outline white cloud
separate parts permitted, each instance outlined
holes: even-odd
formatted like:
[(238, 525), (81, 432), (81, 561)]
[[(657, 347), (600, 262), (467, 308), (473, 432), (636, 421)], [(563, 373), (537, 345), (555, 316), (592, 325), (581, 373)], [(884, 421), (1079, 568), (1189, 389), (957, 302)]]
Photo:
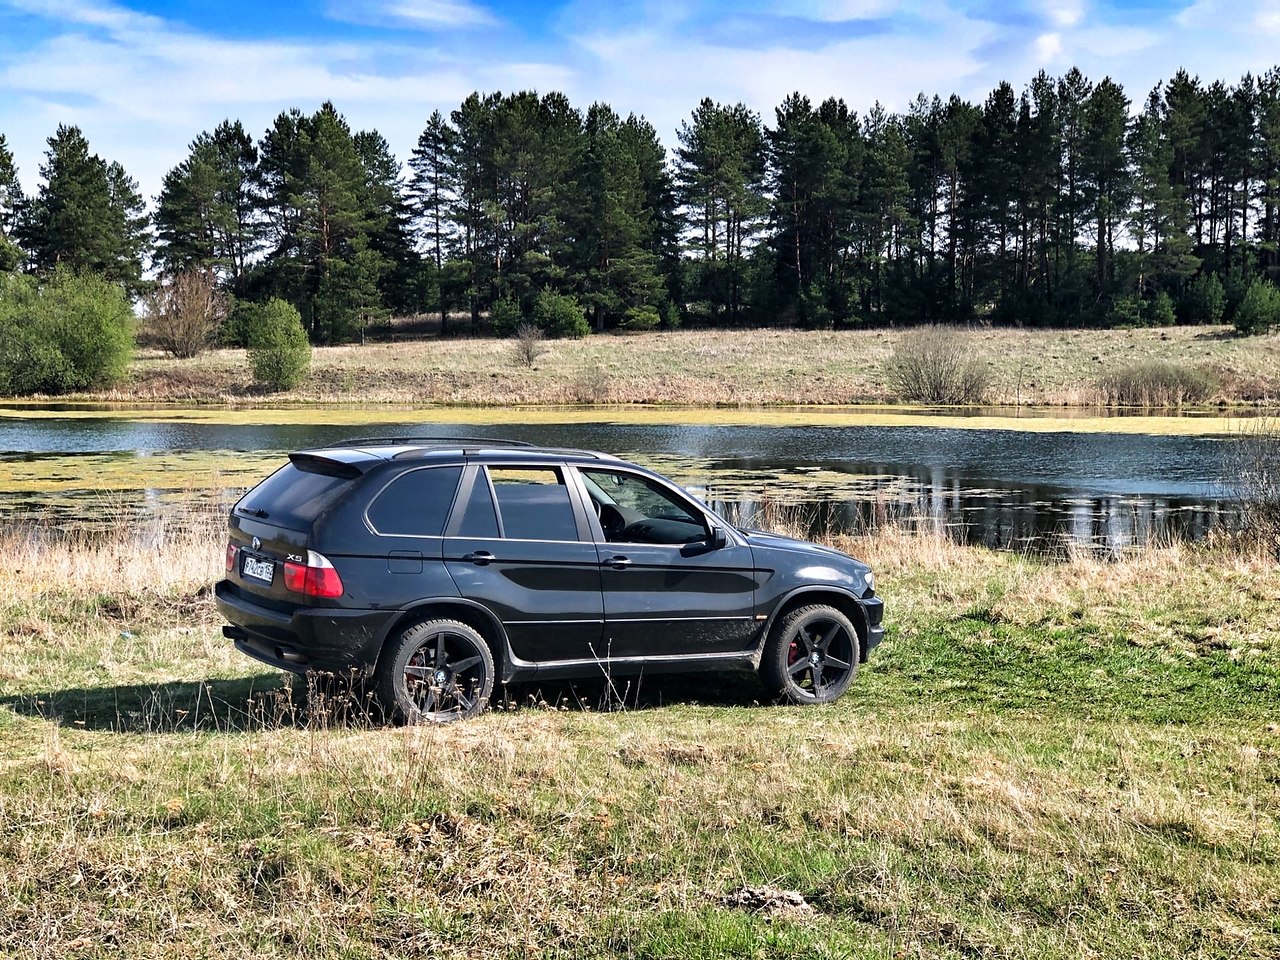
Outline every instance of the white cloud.
[(816, 0), (793, 8), (798, 15), (825, 22), (842, 22), (875, 19), (890, 16), (904, 6), (899, 0)]
[[(890, 17), (895, 28), (864, 37), (833, 28), (815, 40), (812, 30), (783, 31), (762, 46), (757, 32), (714, 31), (715, 15), (703, 8), (644, 0), (574, 0), (546, 19), (559, 33), (548, 40), (523, 35), (512, 23), (483, 25), (467, 18), (493, 15), (471, 0), (363, 0), (383, 17), (412, 3), (422, 23), (396, 34), (353, 32), (350, 40), (238, 39), (196, 30), (104, 0), (0, 0), (0, 34), (12, 17), (41, 16), (45, 39), (22, 46), (0, 42), (0, 125), (18, 159), (25, 187), (34, 188), (46, 139), (60, 122), (80, 124), (95, 151), (124, 164), (149, 196), (157, 192), (163, 173), (182, 159), (191, 138), (228, 117), (240, 119), (254, 136), (261, 134), (280, 111), (294, 106), (309, 111), (331, 98), (356, 129), (378, 128), (403, 160), (433, 108), (449, 113), (471, 90), (561, 90), (580, 108), (602, 99), (621, 113), (645, 114), (669, 147), (700, 97), (746, 104), (771, 122), (775, 105), (795, 89), (816, 101), (835, 95), (863, 114), (875, 101), (903, 110), (918, 93), (961, 96), (979, 102), (1003, 79), (1020, 89), (1041, 67), (1057, 72), (1074, 63), (1095, 80), (1109, 73), (1139, 103), (1146, 91), (1181, 67), (1208, 79), (1234, 80), (1246, 71), (1262, 72), (1278, 61), (1271, 17), (1280, 14), (1280, 0), (1204, 0), (1131, 25), (1108, 4), (1038, 3), (1039, 21), (986, 19), (958, 0), (814, 0), (789, 12), (814, 19)], [(769, 12), (754, 0), (731, 16), (748, 19)], [(444, 38), (421, 28), (439, 22)]]
[(1180, 26), (1188, 28), (1209, 25), (1217, 19), (1221, 12), (1222, 0), (1195, 0), (1175, 14), (1174, 20)]
[(92, 0), (5, 0), (5, 5), (22, 12), (34, 14), (53, 20), (114, 30), (135, 29), (153, 29), (162, 27), (164, 22), (159, 18), (137, 12), (114, 4)]
[(1099, 26), (1078, 31), (1073, 36), (1073, 49), (1077, 51), (1101, 58), (1124, 57), (1150, 49), (1162, 41), (1162, 34), (1143, 28)]
[(1059, 57), (1063, 48), (1061, 35), (1057, 33), (1046, 33), (1037, 37), (1035, 41), (1035, 54), (1038, 61), (1045, 64), (1049, 64)]
[(280, 111), (295, 106), (310, 111), (331, 98), (356, 129), (377, 127), (404, 158), (432, 109), (452, 110), (471, 90), (565, 80), (563, 69), (528, 63), (491, 62), (481, 68), (460, 55), (421, 45), (223, 39), (96, 0), (56, 0), (51, 4), (9, 0), (10, 7), (45, 13), (66, 26), (48, 39), (0, 62), (0, 130), (7, 132), (26, 189), (34, 189), (47, 138), (60, 122), (81, 125), (95, 152), (123, 164), (149, 197), (157, 192), (164, 172), (181, 160), (191, 138), (228, 117), (240, 119), (252, 134), (261, 134)]
[(1268, 33), (1280, 33), (1280, 0), (1265, 0), (1260, 3), (1255, 18), (1255, 23), (1258, 28)]
[(362, 23), (397, 25), (429, 30), (440, 30), (494, 26), (498, 21), (487, 9), (465, 0), (335, 0), (328, 6), (328, 15), (333, 19)]
[(1046, 16), (1055, 27), (1062, 29), (1073, 27), (1083, 19), (1085, 11), (1083, 0), (1043, 0), (1042, 7)]

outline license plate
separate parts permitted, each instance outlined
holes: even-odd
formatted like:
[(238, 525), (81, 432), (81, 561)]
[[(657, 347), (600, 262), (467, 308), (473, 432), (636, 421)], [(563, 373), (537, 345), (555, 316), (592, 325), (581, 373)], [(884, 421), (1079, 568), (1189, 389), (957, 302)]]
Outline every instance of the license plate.
[(273, 580), (275, 564), (271, 561), (260, 559), (246, 555), (243, 560), (242, 571), (243, 576), (270, 584)]

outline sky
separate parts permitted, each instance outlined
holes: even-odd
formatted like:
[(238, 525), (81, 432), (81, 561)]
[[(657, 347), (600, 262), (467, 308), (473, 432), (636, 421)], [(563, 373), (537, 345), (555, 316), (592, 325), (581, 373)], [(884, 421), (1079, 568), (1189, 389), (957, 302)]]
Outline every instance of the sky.
[(78, 124), (101, 157), (122, 163), (150, 199), (196, 135), (231, 117), (259, 137), (279, 112), (295, 106), (309, 112), (331, 99), (355, 130), (377, 128), (404, 161), (433, 109), (448, 113), (471, 91), (562, 90), (581, 109), (597, 99), (648, 118), (671, 148), (680, 125), (701, 98), (745, 103), (771, 123), (774, 107), (795, 90), (816, 101), (837, 95), (861, 112), (877, 102), (901, 111), (919, 93), (963, 96), (979, 103), (1001, 79), (1021, 90), (1041, 68), (1056, 76), (1077, 65), (1093, 80), (1111, 76), (1139, 106), (1150, 88), (1183, 67), (1204, 79), (1232, 81), (1280, 64), (1280, 0), (799, 0), (793, 3), (717, 0), (670, 3), (600, 0), (539, 3), (511, 0), (198, 0), (0, 0), (0, 122), (26, 190), (35, 190), (47, 140), (59, 124)]

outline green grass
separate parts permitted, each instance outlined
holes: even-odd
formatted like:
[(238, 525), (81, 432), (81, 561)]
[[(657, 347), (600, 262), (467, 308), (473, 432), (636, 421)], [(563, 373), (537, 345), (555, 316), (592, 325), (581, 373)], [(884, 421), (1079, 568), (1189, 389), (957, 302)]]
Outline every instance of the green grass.
[[(604, 713), (601, 682), (509, 691), (512, 700), (474, 722), (442, 728), (384, 729), (309, 710), (282, 677), (230, 652), (201, 589), (220, 569), (220, 534), (192, 528), (141, 558), (126, 536), (54, 546), (11, 540), (0, 546), (0, 913), (0, 955), (45, 957), (384, 956), (763, 957), (1268, 957), (1280, 952), (1280, 632), (1280, 574), (1271, 560), (1214, 548), (1157, 548), (1112, 565), (1083, 557), (1056, 564), (889, 532), (842, 544), (876, 563), (892, 632), (841, 702), (814, 710), (762, 705), (754, 677), (652, 679), (624, 688), (627, 708)], [(798, 891), (809, 912), (752, 912), (730, 903), (744, 885)]]

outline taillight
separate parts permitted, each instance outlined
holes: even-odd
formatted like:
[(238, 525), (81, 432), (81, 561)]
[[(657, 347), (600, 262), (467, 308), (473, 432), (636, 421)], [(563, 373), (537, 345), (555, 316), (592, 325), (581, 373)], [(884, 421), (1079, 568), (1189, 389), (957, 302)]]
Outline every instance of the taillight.
[(225, 566), (227, 573), (232, 572), (235, 568), (237, 558), (239, 550), (238, 546), (233, 542), (229, 542), (226, 549)]
[(344, 588), (338, 573), (327, 558), (313, 551), (307, 551), (307, 562), (304, 564), (288, 560), (284, 565), (284, 584), (287, 590), (309, 597), (328, 598), (336, 598), (342, 596)]

